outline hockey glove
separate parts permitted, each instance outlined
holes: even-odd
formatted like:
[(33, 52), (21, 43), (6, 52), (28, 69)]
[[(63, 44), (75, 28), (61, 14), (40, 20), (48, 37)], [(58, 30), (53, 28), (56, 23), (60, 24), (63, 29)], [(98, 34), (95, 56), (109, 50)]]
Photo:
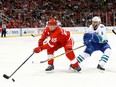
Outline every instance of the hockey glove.
[(83, 40), (85, 45), (89, 45), (91, 42), (92, 38), (92, 34), (88, 33), (85, 33), (83, 37)]
[(91, 42), (102, 43), (103, 41), (103, 40), (102, 36), (99, 35), (95, 33), (85, 33), (83, 39), (85, 45), (87, 45)]
[(38, 53), (42, 51), (42, 48), (40, 47), (36, 47), (35, 49), (34, 47), (34, 52), (37, 53)]

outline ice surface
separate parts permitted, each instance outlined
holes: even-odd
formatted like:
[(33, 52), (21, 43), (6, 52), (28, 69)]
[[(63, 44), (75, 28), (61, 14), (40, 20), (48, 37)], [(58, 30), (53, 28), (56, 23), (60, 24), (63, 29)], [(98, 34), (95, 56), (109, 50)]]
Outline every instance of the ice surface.
[[(47, 63), (40, 64), (39, 62), (42, 60), (48, 59), (47, 58), (47, 56), (46, 51), (42, 51), (42, 52), (38, 54), (34, 54), (15, 74), (9, 79), (8, 80), (4, 78), (3, 79), (3, 74), (9, 75), (10, 76), (19, 66), (24, 61), (32, 54), (33, 48), (34, 48), (38, 45), (37, 44), (39, 37), (30, 37), (32, 36), (25, 37), (5, 38), (0, 38), (0, 87), (116, 87), (116, 45), (115, 47), (116, 41), (116, 37), (115, 35), (110, 33), (109, 35), (108, 33), (109, 44), (111, 45), (112, 49), (112, 54), (108, 62), (105, 66), (106, 70), (105, 72), (102, 72), (96, 69), (97, 65), (99, 60), (102, 55), (102, 53), (98, 51), (98, 52), (93, 53), (91, 57), (82, 62), (80, 65), (82, 69), (81, 73), (76, 72), (72, 71), (69, 70), (70, 61), (67, 59), (65, 55), (59, 57), (55, 59), (55, 68), (54, 72), (48, 73), (45, 72), (45, 68), (47, 67)], [(83, 44), (82, 39), (82, 34), (73, 34), (73, 38), (74, 36), (75, 43), (74, 47), (77, 47), (82, 45)], [(75, 51), (75, 55), (77, 56), (83, 52), (84, 47)], [(55, 55), (57, 55), (65, 52), (63, 48), (55, 52)], [(13, 78), (17, 81), (16, 82), (12, 82), (11, 78)]]

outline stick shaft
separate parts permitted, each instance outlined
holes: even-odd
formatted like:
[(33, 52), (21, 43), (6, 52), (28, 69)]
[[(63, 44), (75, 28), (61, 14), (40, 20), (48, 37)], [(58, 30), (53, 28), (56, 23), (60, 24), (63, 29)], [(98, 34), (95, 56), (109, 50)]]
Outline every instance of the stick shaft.
[(35, 35), (31, 34), (32, 37), (37, 37)]
[(112, 31), (116, 36), (116, 33), (113, 29)]
[(15, 74), (19, 69), (20, 67), (21, 69), (21, 66), (25, 64), (28, 59), (29, 61), (29, 59), (34, 53), (34, 52), (21, 64), (9, 77), (9, 78)]
[(81, 45), (83, 46), (80, 46), (76, 48), (65, 53), (60, 54), (52, 58), (42, 61), (39, 62), (42, 63), (49, 61), (49, 60), (57, 58), (63, 55), (76, 50), (85, 46), (86, 45)]

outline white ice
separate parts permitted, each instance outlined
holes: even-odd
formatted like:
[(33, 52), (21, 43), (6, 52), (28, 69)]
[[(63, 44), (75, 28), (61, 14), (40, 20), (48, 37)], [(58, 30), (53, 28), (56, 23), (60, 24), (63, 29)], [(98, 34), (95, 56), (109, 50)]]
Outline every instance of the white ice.
[[(47, 59), (47, 57), (46, 50), (45, 50), (38, 54), (34, 54), (15, 74), (9, 79), (7, 79), (3, 78), (3, 74), (5, 74), (9, 76), (29, 57), (32, 53), (34, 47), (35, 48), (37, 46), (39, 37), (33, 37), (29, 36), (25, 37), (3, 38), (0, 38), (0, 87), (116, 87), (116, 45), (115, 47), (116, 41), (116, 37), (114, 34), (108, 33), (109, 44), (111, 45), (112, 50), (112, 54), (109, 60), (105, 66), (106, 70), (105, 72), (102, 72), (96, 69), (99, 60), (102, 55), (102, 53), (98, 51), (99, 52), (94, 52), (91, 57), (83, 61), (80, 65), (82, 69), (82, 70), (80, 73), (72, 71), (69, 70), (70, 61), (67, 59), (65, 55), (59, 57), (55, 59), (55, 64), (54, 62), (55, 68), (54, 72), (50, 73), (46, 73), (45, 70), (46, 66), (47, 68), (47, 63), (40, 64), (40, 61)], [(75, 42), (74, 48), (82, 45), (83, 44), (82, 39), (82, 34), (73, 34), (73, 35)], [(75, 50), (75, 55), (77, 56), (83, 52), (84, 48), (84, 47), (77, 50)], [(62, 48), (55, 52), (55, 56), (59, 54), (64, 53), (64, 49)], [(15, 82), (14, 82), (10, 79), (14, 78), (15, 80)]]

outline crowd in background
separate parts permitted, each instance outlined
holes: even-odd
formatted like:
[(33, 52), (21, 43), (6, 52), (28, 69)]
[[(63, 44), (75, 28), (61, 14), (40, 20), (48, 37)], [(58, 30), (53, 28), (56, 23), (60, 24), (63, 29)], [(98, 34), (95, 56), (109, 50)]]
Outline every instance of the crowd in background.
[(91, 18), (96, 15), (98, 15), (101, 17), (102, 21), (102, 23), (108, 26), (112, 26), (116, 25), (116, 0), (0, 0), (0, 7), (2, 15), (2, 19), (6, 21), (7, 25), (7, 28), (21, 28), (19, 27), (25, 28), (29, 27), (33, 28), (40, 27), (45, 27), (47, 21), (52, 17), (53, 17), (59, 21), (62, 25), (63, 27), (67, 27), (84, 26), (89, 26), (87, 25), (91, 23)]

